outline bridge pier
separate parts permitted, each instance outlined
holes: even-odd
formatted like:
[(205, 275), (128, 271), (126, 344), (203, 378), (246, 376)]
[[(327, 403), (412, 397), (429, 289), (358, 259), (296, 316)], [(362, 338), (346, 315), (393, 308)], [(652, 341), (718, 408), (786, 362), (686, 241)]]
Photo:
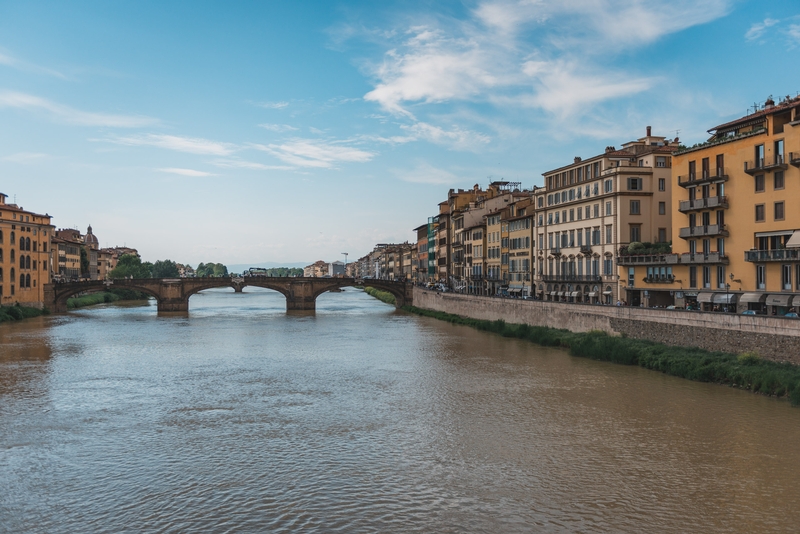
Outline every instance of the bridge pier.
[(189, 306), (188, 299), (162, 299), (157, 301), (157, 308), (158, 312), (188, 312)]
[(286, 301), (287, 311), (315, 311), (316, 300), (312, 298), (310, 299), (301, 297), (297, 298), (287, 297)]

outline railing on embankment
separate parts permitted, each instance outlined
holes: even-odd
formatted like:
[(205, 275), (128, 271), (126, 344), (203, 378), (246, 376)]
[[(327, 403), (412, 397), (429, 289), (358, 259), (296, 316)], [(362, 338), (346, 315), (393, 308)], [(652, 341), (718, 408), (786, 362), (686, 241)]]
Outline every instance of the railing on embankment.
[(649, 340), (670, 345), (699, 347), (705, 349), (737, 353), (752, 351), (767, 359), (800, 364), (800, 319), (661, 309), (564, 303), (476, 296), (430, 291), (415, 287), (413, 301), (416, 307), (490, 321), (501, 320), (512, 323), (568, 329), (577, 332), (601, 330), (611, 334)]

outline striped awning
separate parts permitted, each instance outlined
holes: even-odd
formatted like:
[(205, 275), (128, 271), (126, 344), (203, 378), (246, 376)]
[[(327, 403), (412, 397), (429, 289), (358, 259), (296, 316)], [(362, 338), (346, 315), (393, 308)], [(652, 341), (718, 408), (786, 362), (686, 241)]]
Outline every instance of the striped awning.
[(711, 303), (713, 299), (713, 293), (709, 292), (702, 292), (698, 294), (697, 298), (697, 302), (700, 303)]
[(775, 306), (788, 307), (794, 295), (790, 294), (769, 294), (766, 301), (767, 305)]
[(744, 293), (739, 300), (739, 303), (762, 303), (766, 300), (767, 296), (765, 293), (756, 293), (752, 292), (750, 293)]

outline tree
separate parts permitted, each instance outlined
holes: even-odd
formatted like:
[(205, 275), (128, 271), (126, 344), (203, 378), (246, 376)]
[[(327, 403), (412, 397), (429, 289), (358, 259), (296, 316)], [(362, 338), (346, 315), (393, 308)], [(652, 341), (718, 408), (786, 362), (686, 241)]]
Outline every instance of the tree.
[(147, 261), (143, 263), (138, 255), (132, 254), (123, 254), (119, 259), (116, 267), (109, 273), (109, 277), (113, 279), (132, 278), (150, 278), (153, 265)]
[(175, 262), (168, 259), (166, 260), (159, 260), (154, 263), (151, 270), (151, 276), (154, 278), (175, 278), (179, 277), (179, 271)]
[(82, 278), (90, 278), (90, 262), (86, 248), (82, 246), (80, 248), (80, 270)]
[(220, 263), (200, 263), (195, 271), (195, 275), (198, 277), (223, 277), (228, 275), (228, 271), (226, 266)]

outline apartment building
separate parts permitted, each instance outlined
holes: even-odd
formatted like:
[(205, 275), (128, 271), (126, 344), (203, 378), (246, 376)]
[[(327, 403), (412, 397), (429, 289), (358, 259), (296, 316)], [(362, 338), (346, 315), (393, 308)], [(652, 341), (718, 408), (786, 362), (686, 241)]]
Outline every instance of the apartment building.
[(513, 296), (528, 296), (533, 294), (532, 287), (532, 276), (536, 273), (533, 269), (535, 215), (532, 195), (512, 203), (507, 212), (507, 217), (504, 222), (507, 236), (503, 238), (505, 247), (501, 248), (501, 258), (506, 261), (501, 265), (504, 269), (503, 276), (508, 285), (508, 295)]
[(642, 242), (667, 242), (671, 225), (671, 156), (678, 146), (677, 140), (669, 142), (664, 136), (654, 136), (648, 125), (645, 137), (623, 144), (621, 149), (607, 147), (604, 153), (585, 160), (577, 156), (571, 164), (544, 173), (545, 187), (536, 191), (537, 294), (545, 300), (610, 304), (622, 298), (617, 267), (617, 257), (620, 247)]
[(33, 306), (41, 306), (44, 301), (44, 285), (50, 282), (50, 242), (54, 229), (51, 224), (51, 217), (24, 210), (23, 208), (6, 202), (7, 195), (0, 193), (0, 304), (5, 305), (19, 304)]
[(771, 98), (753, 113), (710, 129), (711, 137), (706, 143), (680, 151), (675, 156), (676, 176), (672, 203), (676, 208), (672, 250), (677, 256), (671, 258), (674, 279), (672, 289), (677, 306), (711, 310), (743, 311), (748, 309), (781, 316), (800, 305), (800, 212), (791, 208), (800, 196), (800, 98), (787, 98), (777, 104)]

